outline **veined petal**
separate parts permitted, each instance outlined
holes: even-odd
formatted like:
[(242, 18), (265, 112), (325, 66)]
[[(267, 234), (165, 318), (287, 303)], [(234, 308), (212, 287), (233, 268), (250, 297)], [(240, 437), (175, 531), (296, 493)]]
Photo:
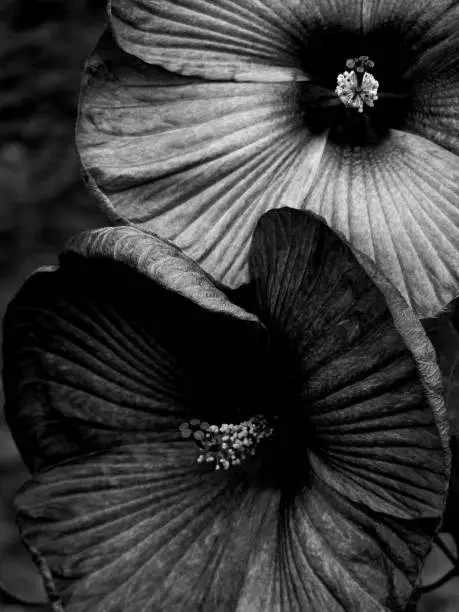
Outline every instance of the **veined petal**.
[(313, 215), (284, 208), (270, 213), (262, 218), (256, 231), (250, 259), (251, 275), (255, 283), (258, 313), (272, 334), (275, 344), (274, 352), (281, 355), (288, 386), (301, 396), (302, 404), (290, 406), (290, 421), (307, 432), (311, 464), (316, 474), (342, 495), (375, 511), (405, 520), (423, 517), (440, 517), (444, 507), (449, 468), (448, 429), (440, 376), (434, 350), (417, 319), (403, 299), (367, 258), (360, 255), (359, 260), (365, 264), (366, 272), (347, 245)]
[[(335, 0), (248, 0), (242, 4), (236, 0), (112, 0), (111, 5), (111, 27), (119, 44), (124, 50), (148, 63), (160, 65), (174, 72), (221, 80), (231, 79), (253, 81), (291, 80), (318, 76), (316, 71), (318, 35), (324, 34), (332, 40), (339, 34), (346, 41), (345, 48), (360, 48), (371, 44), (370, 38), (381, 37), (381, 45), (391, 46), (394, 32), (401, 34), (400, 43), (404, 50), (402, 61), (409, 60), (404, 68), (416, 65), (424, 52), (442, 44), (454, 28), (457, 8), (455, 0), (440, 0), (434, 5), (427, 0), (397, 2), (393, 0), (362, 1), (358, 0), (339, 1)], [(331, 49), (326, 45), (321, 53), (329, 55), (346, 53), (345, 49)]]
[(210, 83), (177, 76), (136, 60), (104, 40), (100, 49), (89, 63), (80, 109), (78, 144), (83, 165), (103, 205), (113, 216), (159, 234), (173, 241), (215, 278), (231, 286), (237, 286), (247, 279), (246, 261), (252, 232), (259, 217), (267, 210), (285, 205), (301, 207), (316, 175), (325, 142), (325, 135), (313, 135), (302, 122), (299, 84)]
[(354, 247), (372, 259), (408, 301), (420, 317), (435, 315), (459, 294), (459, 162), (457, 156), (419, 136), (392, 130), (388, 140), (373, 148), (339, 146), (329, 142), (323, 156), (317, 179), (306, 203), (307, 209), (320, 214), (334, 230), (347, 239)]
[(60, 464), (39, 474), (23, 487), (16, 501), (21, 534), (42, 571), (54, 612), (100, 612), (160, 610), (164, 612), (270, 612), (289, 610), (348, 612), (353, 609), (368, 612), (404, 609), (428, 549), (435, 522), (398, 522), (353, 503), (315, 477), (308, 488), (291, 499), (272, 488), (252, 485), (237, 472), (224, 473), (198, 469), (193, 444), (160, 444), (127, 446)]
[(451, 0), (445, 0), (435, 5), (428, 3), (423, 34), (418, 45), (413, 59), (404, 77), (411, 85), (412, 90), (413, 108), (407, 120), (407, 127), (459, 155), (459, 52), (459, 35), (457, 28), (459, 17), (459, 5)]
[(285, 513), (284, 520), (286, 537), (283, 550), (286, 557), (285, 566), (290, 568), (290, 573), (283, 576), (286, 591), (295, 589), (302, 610), (332, 610), (338, 612), (356, 611), (361, 612), (382, 612), (388, 610), (405, 610), (411, 596), (424, 560), (429, 552), (432, 538), (438, 526), (438, 520), (402, 521), (373, 512), (364, 505), (352, 502), (340, 495), (320, 479), (314, 478), (310, 489), (297, 497)]
[(217, 287), (198, 265), (174, 245), (156, 236), (133, 227), (119, 227), (88, 231), (79, 233), (67, 243), (63, 257), (70, 253), (82, 256), (87, 259), (104, 259), (124, 264), (166, 289), (189, 300), (211, 312), (257, 323), (257, 317), (232, 303), (223, 291)]
[(219, 0), (215, 2), (204, 0), (182, 0), (178, 2), (113, 0), (111, 4), (111, 26), (119, 44), (126, 51), (149, 63), (161, 65), (171, 71), (216, 79), (255, 80), (294, 80), (297, 76), (304, 78), (299, 59), (295, 53), (295, 42), (300, 39), (301, 28), (288, 1), (283, 5), (279, 2), (265, 3), (251, 0), (243, 4), (230, 0)]
[[(413, 51), (418, 54), (430, 44), (439, 40), (439, 35), (448, 36), (448, 32), (454, 27), (451, 18), (456, 10), (456, 0), (439, 0), (434, 4), (426, 0), (405, 0), (401, 3), (394, 0), (365, 0), (361, 3), (362, 9), (362, 33), (371, 33), (381, 28), (395, 26), (404, 31), (406, 37), (413, 47)], [(448, 24), (448, 31), (443, 27)]]
[[(457, 25), (459, 18), (459, 7), (456, 0), (443, 0), (433, 3), (428, 0), (411, 0), (400, 2), (393, 0), (378, 0), (363, 3), (363, 31), (370, 40), (379, 35), (383, 46), (389, 46), (390, 30), (396, 31), (398, 38), (400, 65), (400, 81), (404, 83), (402, 89), (409, 91), (412, 107), (410, 114), (406, 119), (406, 126), (410, 129), (457, 154), (459, 150), (459, 55), (457, 51), (459, 44)], [(380, 81), (384, 93), (384, 76)], [(394, 66), (388, 66), (389, 75)], [(393, 57), (397, 57), (396, 49)]]
[(148, 63), (160, 65), (168, 70), (187, 75), (195, 75), (216, 80), (267, 81), (303, 80), (308, 78), (304, 71), (304, 49), (310, 32), (335, 26), (350, 27), (358, 31), (360, 23), (360, 2), (352, 0), (344, 4), (326, 0), (321, 2), (290, 0), (248, 0), (243, 3), (233, 0), (182, 0), (173, 2), (168, 0), (111, 0), (111, 27), (119, 44), (124, 50)]
[[(215, 390), (223, 385), (232, 387), (224, 396), (232, 407), (235, 395), (240, 398), (239, 383), (250, 389), (247, 365), (253, 361), (262, 367), (262, 327), (255, 317), (232, 305), (224, 294), (215, 288), (204, 274), (176, 248), (137, 229), (128, 227), (103, 229), (85, 233), (74, 240), (61, 258), (60, 269), (39, 271), (28, 280), (10, 305), (5, 319), (4, 334), (6, 415), (20, 450), (27, 464), (34, 467), (84, 452), (96, 451), (119, 443), (160, 439), (180, 439), (179, 425), (198, 409), (208, 416), (215, 408)], [(243, 356), (239, 356), (241, 343), (247, 346)]]
[(247, 578), (253, 584), (248, 595), (257, 605), (251, 610), (264, 612), (274, 578), (275, 554), (273, 550), (277, 529), (279, 497), (278, 491), (253, 489), (230, 473), (201, 470), (196, 462), (197, 450), (192, 442), (128, 446), (107, 453), (95, 454), (62, 464), (35, 476), (18, 496), (19, 523), (23, 539), (33, 553), (46, 578), (48, 592), (56, 612), (99, 612), (160, 610), (164, 612), (204, 612), (239, 610), (238, 601)]
[(459, 7), (456, 0), (441, 0), (434, 5), (425, 0), (419, 5), (413, 0), (413, 5), (417, 14), (415, 28), (411, 36), (416, 32), (417, 38), (413, 50), (413, 59), (403, 78), (411, 80), (414, 84), (419, 84), (423, 81), (427, 82), (441, 78), (441, 74), (451, 68), (452, 64), (457, 65), (457, 47), (459, 39), (456, 25), (459, 18)]
[[(411, 76), (415, 82), (413, 94), (413, 109), (407, 119), (407, 126), (414, 131), (459, 155), (459, 53), (450, 51), (459, 48), (459, 37), (456, 32), (455, 40), (446, 39), (441, 49), (436, 49), (425, 55), (424, 62), (417, 65), (417, 72)], [(450, 23), (456, 25), (459, 19), (459, 14)]]

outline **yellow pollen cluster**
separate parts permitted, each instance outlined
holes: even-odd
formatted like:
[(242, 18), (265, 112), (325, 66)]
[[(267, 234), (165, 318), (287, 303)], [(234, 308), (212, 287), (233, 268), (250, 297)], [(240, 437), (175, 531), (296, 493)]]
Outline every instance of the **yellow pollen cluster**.
[(338, 85), (334, 91), (346, 107), (355, 108), (359, 113), (363, 112), (364, 104), (373, 107), (375, 101), (379, 98), (377, 94), (379, 85), (378, 81), (370, 73), (366, 71), (366, 67), (371, 67), (375, 64), (365, 56), (347, 61), (347, 66), (355, 69), (338, 75), (337, 80)]
[(274, 430), (269, 427), (266, 419), (262, 416), (257, 415), (248, 420), (238, 424), (210, 425), (195, 419), (180, 425), (180, 433), (183, 438), (193, 438), (198, 445), (202, 452), (197, 459), (198, 463), (212, 463), (216, 470), (225, 469), (238, 465), (255, 454), (258, 444), (263, 440), (272, 436)]

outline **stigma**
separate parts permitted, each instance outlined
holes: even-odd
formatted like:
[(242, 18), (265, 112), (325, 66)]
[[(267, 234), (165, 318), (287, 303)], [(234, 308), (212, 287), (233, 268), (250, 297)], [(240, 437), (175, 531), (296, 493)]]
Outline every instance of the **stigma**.
[(366, 56), (361, 56), (357, 58), (347, 60), (346, 65), (350, 70), (338, 75), (337, 80), (337, 85), (335, 92), (346, 107), (355, 109), (361, 114), (365, 104), (370, 107), (374, 107), (374, 103), (378, 98), (378, 91), (379, 83), (368, 70), (374, 67), (374, 63)]
[(225, 470), (238, 465), (255, 455), (257, 449), (262, 441), (272, 437), (274, 430), (268, 424), (265, 418), (259, 414), (238, 424), (225, 423), (219, 426), (193, 419), (180, 425), (179, 429), (182, 437), (187, 439), (192, 438), (196, 443), (201, 451), (197, 459), (197, 463), (209, 463), (216, 470)]

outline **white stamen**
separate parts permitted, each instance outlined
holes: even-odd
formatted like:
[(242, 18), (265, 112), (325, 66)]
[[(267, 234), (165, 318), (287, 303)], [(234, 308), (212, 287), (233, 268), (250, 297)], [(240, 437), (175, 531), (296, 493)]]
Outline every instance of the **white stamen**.
[(346, 61), (348, 66), (356, 67), (356, 70), (347, 71), (337, 76), (337, 85), (335, 92), (347, 108), (355, 108), (359, 113), (363, 112), (364, 104), (373, 107), (375, 101), (379, 98), (377, 94), (379, 85), (378, 81), (368, 72), (364, 68), (375, 65), (365, 56), (361, 57)]
[(260, 442), (272, 436), (274, 431), (268, 424), (265, 418), (257, 415), (239, 424), (223, 424), (219, 426), (202, 423), (197, 419), (193, 419), (187, 424), (181, 424), (179, 429), (183, 438), (188, 438), (192, 435), (190, 430), (195, 430), (192, 438), (203, 452), (198, 456), (197, 463), (214, 463), (214, 469), (228, 469), (232, 466), (238, 465), (246, 459), (254, 455)]

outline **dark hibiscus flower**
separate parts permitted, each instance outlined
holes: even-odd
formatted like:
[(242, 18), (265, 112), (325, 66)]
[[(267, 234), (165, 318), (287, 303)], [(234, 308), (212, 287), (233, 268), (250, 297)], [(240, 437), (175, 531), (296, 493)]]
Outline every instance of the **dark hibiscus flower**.
[(82, 94), (78, 139), (81, 158), (89, 180), (107, 210), (118, 218), (171, 239), (215, 278), (234, 288), (247, 279), (248, 249), (255, 224), (263, 212), (286, 205), (319, 213), (328, 224), (376, 263), (421, 315), (435, 314), (459, 293), (459, 3), (455, 0), (160, 0), (111, 0), (110, 27), (115, 42), (106, 34), (88, 62)]
[(54, 609), (74, 612), (143, 611), (179, 612), (402, 611), (417, 588), (417, 578), (443, 511), (449, 464), (446, 416), (433, 349), (414, 314), (385, 278), (366, 260), (366, 272), (351, 251), (324, 223), (307, 213), (285, 209), (265, 214), (257, 227), (249, 256), (250, 282), (234, 292), (218, 285), (177, 247), (135, 227), (106, 228), (79, 235), (62, 255), (59, 268), (39, 271), (28, 279), (8, 309), (5, 321), (5, 385), (7, 417), (22, 455), (34, 474), (16, 498), (20, 531), (43, 574)]

